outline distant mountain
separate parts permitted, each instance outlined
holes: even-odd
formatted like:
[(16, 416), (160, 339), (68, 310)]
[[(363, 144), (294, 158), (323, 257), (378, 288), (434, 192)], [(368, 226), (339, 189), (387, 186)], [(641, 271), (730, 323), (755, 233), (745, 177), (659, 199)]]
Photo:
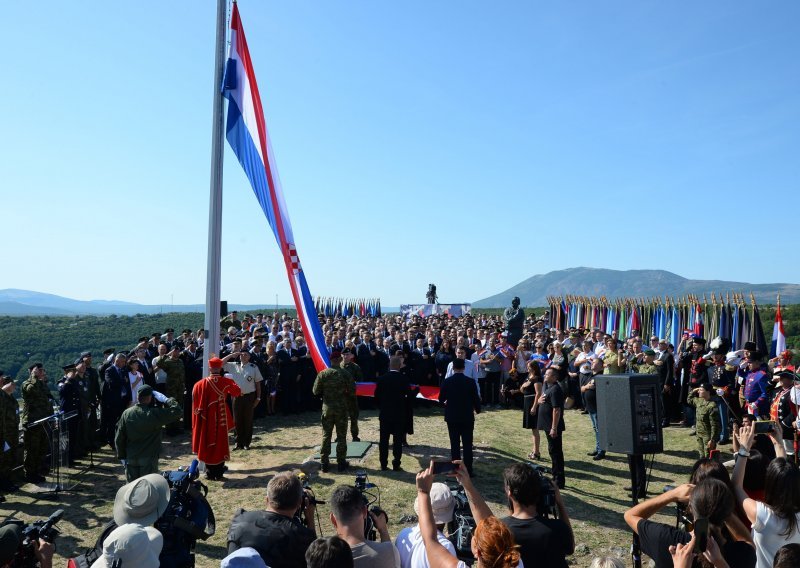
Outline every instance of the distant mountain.
[(609, 298), (628, 297), (680, 296), (690, 293), (707, 296), (710, 302), (710, 293), (741, 292), (748, 294), (752, 291), (759, 303), (774, 304), (779, 292), (782, 303), (791, 304), (800, 303), (800, 285), (783, 283), (760, 284), (715, 280), (690, 280), (670, 272), (661, 270), (634, 270), (622, 271), (580, 267), (556, 271), (534, 276), (498, 294), (473, 302), (473, 307), (494, 308), (509, 306), (513, 296), (519, 296), (523, 306), (547, 306), (546, 297), (567, 294), (586, 296), (605, 296)]
[[(145, 305), (115, 300), (99, 300), (81, 301), (51, 294), (25, 290), (13, 289), (0, 290), (0, 315), (20, 316), (33, 315), (119, 315), (152, 314), (174, 312), (181, 312), (202, 313), (205, 309), (204, 304), (176, 305)], [(275, 306), (253, 305), (239, 305), (229, 304), (229, 310), (250, 311), (268, 311), (273, 310)], [(293, 309), (295, 306), (278, 306), (278, 310)]]

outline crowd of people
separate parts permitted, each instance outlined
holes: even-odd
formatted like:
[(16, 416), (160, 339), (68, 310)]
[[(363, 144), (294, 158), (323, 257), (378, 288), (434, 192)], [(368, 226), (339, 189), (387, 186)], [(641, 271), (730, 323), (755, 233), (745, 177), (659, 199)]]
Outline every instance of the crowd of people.
[[(123, 461), (129, 485), (156, 474), (162, 436), (191, 431), (193, 450), (204, 463), (208, 480), (224, 479), (229, 430), (234, 432), (234, 451), (250, 451), (254, 418), (322, 409), (321, 470), (329, 471), (333, 429), (337, 432), (336, 469), (347, 470), (346, 437), (359, 441), (357, 383), (373, 383), (380, 424), (379, 456), (381, 469), (389, 469), (389, 443), (392, 438), (391, 468), (401, 471), (402, 451), (413, 431), (413, 408), (421, 387), (436, 387), (448, 429), (454, 474), (466, 492), (476, 525), (471, 550), (480, 566), (565, 566), (575, 542), (560, 492), (568, 484), (563, 452), (566, 411), (585, 414), (595, 430), (595, 446), (588, 456), (597, 461), (606, 457), (598, 432), (597, 375), (649, 374), (659, 377), (661, 427), (683, 427), (696, 441), (698, 460), (688, 483), (636, 505), (625, 513), (625, 521), (638, 536), (642, 551), (663, 566), (787, 566), (800, 543), (800, 476), (795, 462), (800, 386), (788, 352), (770, 360), (751, 343), (731, 353), (726, 342), (685, 333), (678, 347), (659, 337), (619, 337), (595, 329), (550, 329), (546, 317), (520, 317), (522, 331), (517, 335), (503, 316), (361, 317), (319, 316), (332, 367), (316, 373), (298, 321), (286, 315), (243, 317), (234, 312), (223, 320), (224, 332), (212, 348), (201, 330), (166, 331), (139, 338), (129, 349), (108, 349), (96, 366), (88, 351), (63, 368), (56, 399), (49, 389), (46, 370), (36, 362), (20, 388), (24, 411), (18, 415), (14, 381), (0, 373), (1, 442), (11, 448), (0, 456), (0, 491), (14, 492), (12, 473), (21, 424), (23, 428), (25, 480), (40, 483), (46, 470), (48, 418), (56, 408), (75, 417), (67, 421), (70, 463), (107, 443)], [(279, 566), (450, 566), (462, 564), (442, 532), (453, 497), (429, 469), (417, 475), (419, 525), (400, 534), (393, 545), (380, 511), (368, 511), (354, 488), (337, 488), (331, 500), (331, 519), (338, 537), (316, 540), (313, 523), (315, 505), (290, 472), (270, 481), (266, 512), (236, 515), (229, 536), (232, 566), (258, 565)], [(473, 486), (472, 435), (475, 415), (486, 409), (519, 409), (522, 427), (532, 430), (529, 462), (541, 460), (541, 432), (547, 441), (559, 519), (544, 519), (537, 510), (541, 475), (527, 463), (507, 467), (503, 481), (511, 513), (498, 522)], [(651, 521), (650, 517), (671, 503), (679, 503), (688, 520), (703, 519), (709, 528), (704, 550), (698, 553), (691, 523), (676, 528)], [(633, 500), (647, 498), (647, 479), (642, 456), (629, 456)], [(153, 535), (119, 522), (119, 542), (159, 542)], [(362, 527), (369, 516), (385, 546), (366, 540)], [(726, 470), (719, 448), (732, 443), (732, 475)], [(212, 350), (209, 376), (202, 376), (203, 350)], [(113, 542), (109, 554), (121, 556), (125, 547)], [(596, 559), (597, 566), (617, 565), (614, 558)], [(312, 521), (304, 526), (295, 517), (299, 509)]]

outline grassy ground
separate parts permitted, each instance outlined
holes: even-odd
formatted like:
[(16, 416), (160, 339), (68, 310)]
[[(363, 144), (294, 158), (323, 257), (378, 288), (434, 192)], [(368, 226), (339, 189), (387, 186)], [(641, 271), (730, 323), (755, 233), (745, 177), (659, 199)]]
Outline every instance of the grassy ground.
[[(318, 498), (326, 500), (336, 485), (354, 483), (354, 472), (321, 474), (317, 463), (309, 460), (321, 438), (317, 412), (289, 417), (273, 417), (257, 421), (256, 439), (250, 451), (233, 453), (227, 482), (209, 482), (209, 498), (217, 519), (217, 533), (206, 542), (197, 544), (198, 567), (216, 567), (225, 553), (227, 531), (235, 509), (263, 509), (266, 484), (271, 476), (281, 470), (301, 468), (307, 473)], [(567, 488), (563, 493), (572, 520), (578, 549), (569, 562), (578, 567), (588, 566), (593, 555), (616, 554), (631, 563), (627, 556), (631, 538), (621, 515), (631, 502), (622, 487), (629, 485), (626, 456), (614, 455), (603, 461), (594, 462), (585, 455), (595, 446), (589, 418), (575, 411), (566, 411), (567, 430), (564, 445), (567, 474)], [(102, 466), (73, 479), (80, 482), (73, 492), (61, 494), (58, 500), (38, 492), (34, 485), (26, 485), (0, 505), (0, 518), (12, 516), (29, 520), (45, 517), (59, 507), (66, 511), (60, 526), (63, 534), (57, 542), (59, 556), (68, 557), (92, 546), (103, 524), (111, 518), (114, 494), (125, 481), (122, 469), (107, 449), (100, 452), (98, 461)], [(407, 524), (399, 523), (400, 517), (413, 514), (414, 474), (433, 458), (449, 458), (446, 428), (439, 408), (421, 408), (416, 410), (415, 433), (409, 440), (413, 446), (404, 453), (403, 472), (380, 472), (376, 443), (355, 466), (367, 470), (370, 481), (380, 487), (381, 503), (390, 517), (390, 533), (394, 536)], [(477, 416), (475, 431), (475, 468), (479, 475), (475, 483), (497, 515), (506, 515), (500, 474), (507, 463), (524, 458), (531, 449), (530, 431), (521, 428), (521, 410), (489, 410)], [(665, 452), (654, 459), (649, 493), (660, 493), (664, 485), (685, 480), (689, 467), (695, 458), (694, 441), (684, 429), (665, 429)], [(188, 436), (165, 441), (161, 464), (163, 469), (174, 469), (191, 461)], [(378, 421), (375, 411), (361, 411), (361, 440), (378, 441)], [(319, 511), (323, 535), (332, 534), (327, 506), (321, 505)], [(546, 442), (542, 446), (543, 465), (548, 465)], [(673, 517), (666, 515), (659, 520), (672, 523)]]

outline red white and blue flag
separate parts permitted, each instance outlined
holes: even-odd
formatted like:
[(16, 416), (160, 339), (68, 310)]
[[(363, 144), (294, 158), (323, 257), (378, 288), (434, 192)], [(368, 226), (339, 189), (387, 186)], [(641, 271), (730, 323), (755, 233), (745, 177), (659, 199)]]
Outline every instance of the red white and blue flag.
[(322, 331), (299, 259), (274, 157), (269, 138), (255, 75), (237, 5), (234, 2), (230, 25), (231, 29), (230, 42), (222, 94), (229, 100), (226, 124), (226, 137), (248, 178), (258, 201), (265, 214), (282, 253), (299, 319), (303, 328), (311, 356), (318, 371), (330, 365)]
[(770, 356), (774, 358), (782, 354), (786, 349), (786, 340), (782, 317), (780, 306), (778, 303), (775, 319), (770, 351)]

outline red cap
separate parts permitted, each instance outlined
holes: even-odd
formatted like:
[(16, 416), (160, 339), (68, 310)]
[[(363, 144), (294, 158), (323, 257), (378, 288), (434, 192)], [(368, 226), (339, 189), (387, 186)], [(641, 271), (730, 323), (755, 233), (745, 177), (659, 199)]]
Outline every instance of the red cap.
[(223, 366), (223, 362), (220, 358), (216, 357), (209, 359), (209, 368), (214, 369), (221, 369)]

